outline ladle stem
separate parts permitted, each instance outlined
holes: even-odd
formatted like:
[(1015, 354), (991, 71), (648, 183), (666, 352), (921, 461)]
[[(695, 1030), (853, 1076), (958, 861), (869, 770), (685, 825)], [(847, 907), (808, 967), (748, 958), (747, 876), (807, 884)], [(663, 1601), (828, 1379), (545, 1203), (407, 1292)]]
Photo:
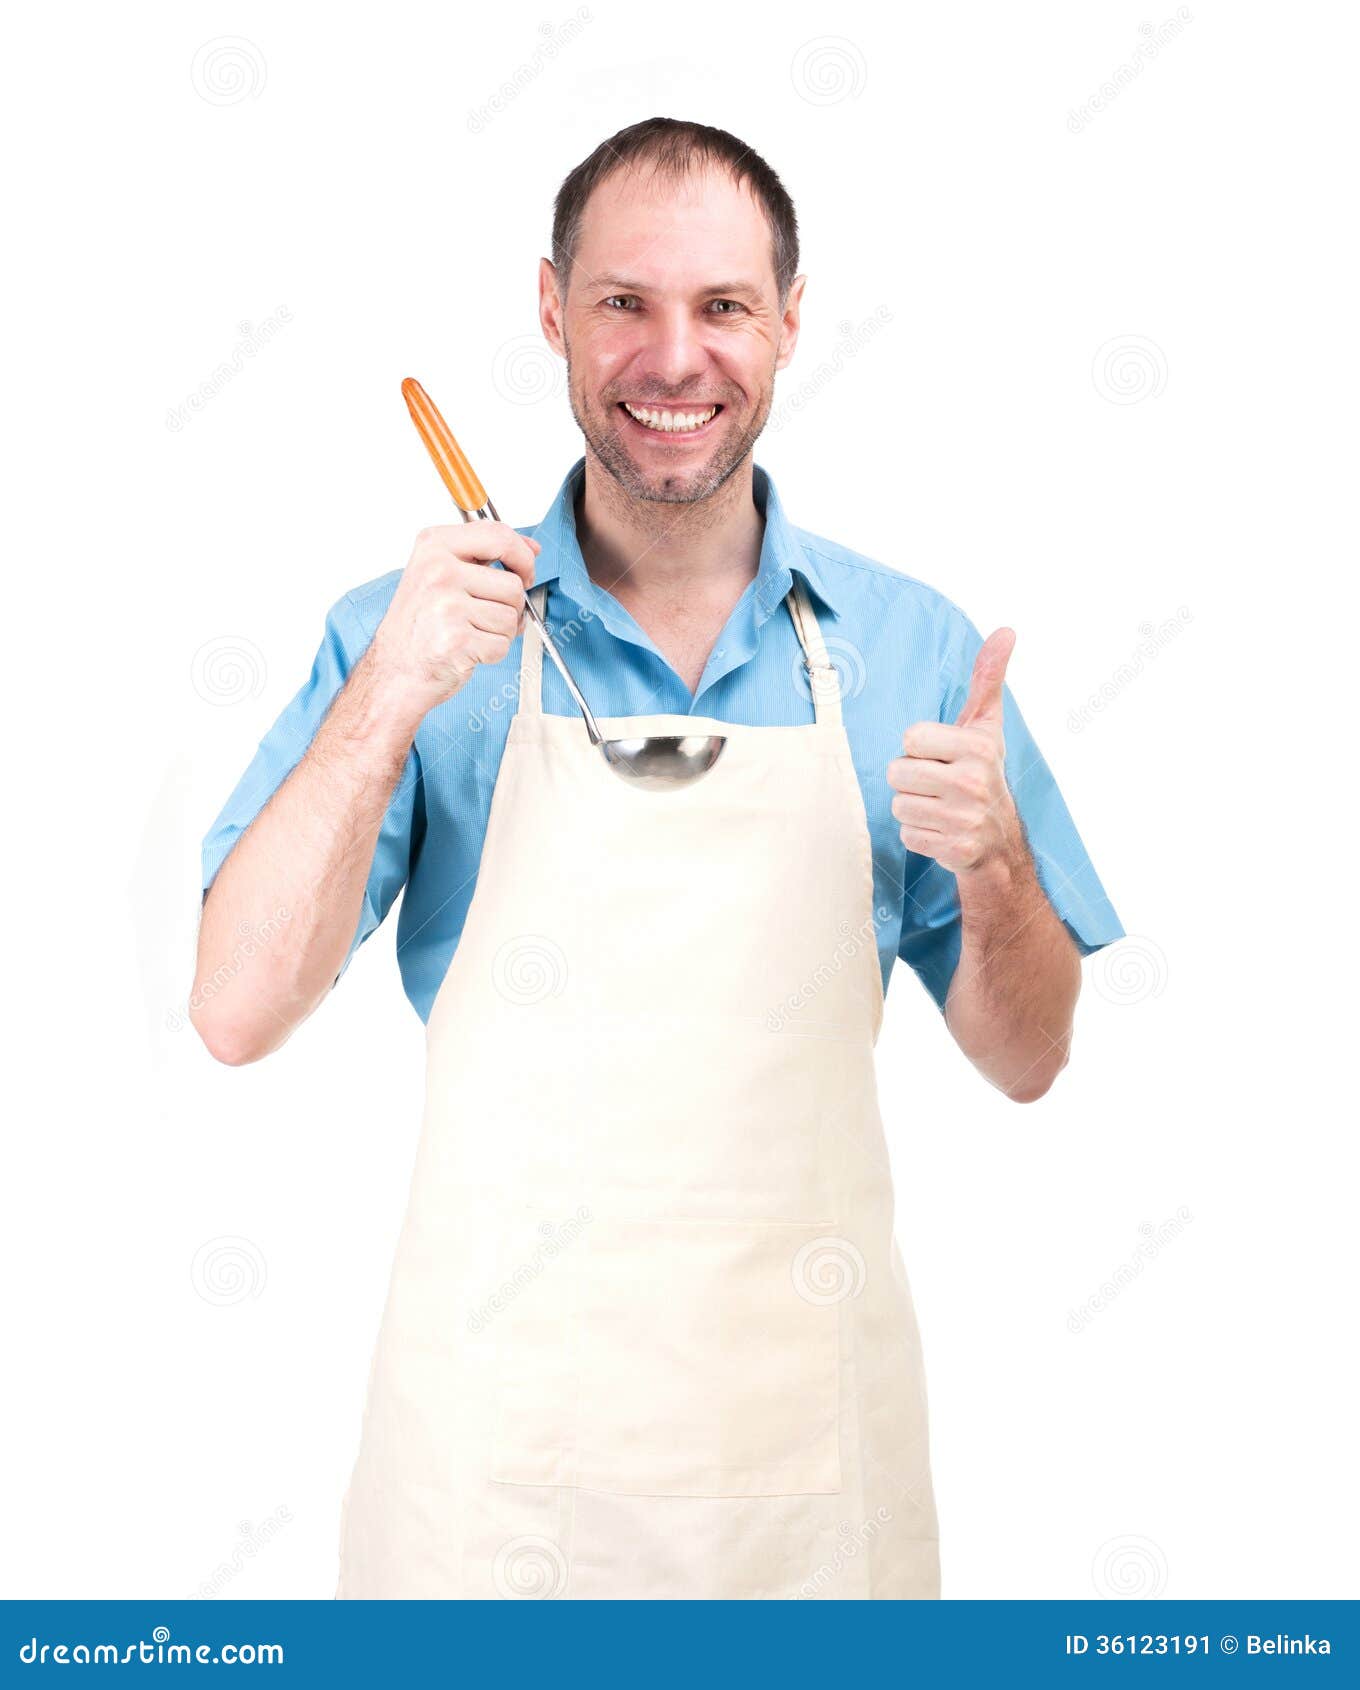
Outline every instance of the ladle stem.
[[(585, 699), (551, 637), (544, 620), (526, 594), (525, 609), (535, 626), (544, 646), (562, 677), (585, 720), (591, 742), (597, 746), (603, 745), (603, 737)], [(489, 500), (475, 511), (459, 510), (464, 522), (480, 520), (500, 521), (493, 504)]]

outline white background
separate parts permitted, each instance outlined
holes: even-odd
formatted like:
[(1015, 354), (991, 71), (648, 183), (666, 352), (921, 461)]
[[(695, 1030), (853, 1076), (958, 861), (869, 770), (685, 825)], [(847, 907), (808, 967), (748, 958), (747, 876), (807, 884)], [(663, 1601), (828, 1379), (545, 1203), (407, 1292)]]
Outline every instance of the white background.
[[(448, 515), (397, 391), (415, 373), (441, 401), (508, 521), (536, 521), (579, 448), (556, 367), (537, 339), (534, 275), (562, 175), (616, 127), (659, 112), (728, 126), (775, 165), (798, 203), (808, 277), (803, 339), (779, 395), (809, 394), (758, 447), (796, 521), (932, 583), (983, 626), (1018, 629), (1009, 679), (1131, 936), (1087, 965), (1072, 1065), (1037, 1106), (1011, 1105), (972, 1072), (909, 970), (898, 970), (878, 1054), (899, 1192), (899, 1231), (926, 1343), (947, 1596), (1344, 1596), (1356, 1590), (1352, 832), (1335, 813), (1354, 728), (1355, 19), (1336, 6), (1194, 5), (1172, 36), (1143, 4), (650, 8), (598, 0), (575, 26), (569, 4), (269, 6), (28, 7), (6, 25), (7, 616), (9, 1065), (5, 1185), (4, 1594), (29, 1596), (330, 1596), (339, 1515), (418, 1126), (423, 1030), (400, 992), (389, 919), (319, 1015), (270, 1061), (243, 1071), (215, 1067), (180, 1021), (191, 980), (200, 839), (267, 726), (305, 678), (326, 607), (347, 588), (404, 562), (415, 529)], [(178, 429), (170, 418), (257, 326), (286, 310), (288, 322)], [(1072, 1318), (1182, 1210), (1181, 1231), (1075, 1332)], [(886, 310), (889, 326), (847, 358), (844, 333)], [(1142, 67), (1090, 111), (1121, 65)]]

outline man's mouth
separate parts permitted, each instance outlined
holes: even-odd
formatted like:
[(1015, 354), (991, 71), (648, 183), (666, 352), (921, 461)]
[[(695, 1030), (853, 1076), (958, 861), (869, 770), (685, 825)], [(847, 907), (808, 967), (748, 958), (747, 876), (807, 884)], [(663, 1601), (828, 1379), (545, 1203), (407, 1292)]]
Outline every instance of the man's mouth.
[(670, 436), (692, 436), (704, 433), (724, 408), (720, 405), (679, 409), (649, 407), (620, 402), (619, 406), (633, 422), (648, 432)]

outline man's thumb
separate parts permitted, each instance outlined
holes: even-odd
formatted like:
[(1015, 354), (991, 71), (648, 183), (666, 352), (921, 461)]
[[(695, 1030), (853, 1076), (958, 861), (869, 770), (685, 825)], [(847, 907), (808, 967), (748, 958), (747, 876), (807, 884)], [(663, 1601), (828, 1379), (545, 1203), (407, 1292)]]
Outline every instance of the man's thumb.
[(1001, 723), (1003, 714), (1003, 691), (1006, 669), (1016, 641), (1015, 630), (1004, 627), (993, 632), (984, 642), (975, 659), (968, 696), (955, 725), (962, 726)]

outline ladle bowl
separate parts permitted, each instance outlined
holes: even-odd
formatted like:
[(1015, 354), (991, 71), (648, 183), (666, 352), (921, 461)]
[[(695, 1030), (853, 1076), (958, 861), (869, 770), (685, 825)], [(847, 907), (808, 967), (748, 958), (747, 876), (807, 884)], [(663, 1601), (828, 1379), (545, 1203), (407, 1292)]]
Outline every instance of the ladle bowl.
[[(604, 739), (587, 703), (535, 605), (526, 597), (525, 608), (546, 650), (564, 680), (583, 717), (591, 742), (598, 747), (611, 770), (636, 788), (656, 792), (680, 791), (710, 772), (726, 745), (726, 736), (690, 735)], [(410, 377), (402, 382), (402, 392), (414, 424), (464, 521), (499, 520), (498, 513), (436, 406), (418, 381)]]
[(671, 791), (697, 781), (712, 768), (727, 743), (724, 736), (689, 735), (685, 736), (654, 736), (602, 740), (599, 746), (613, 771), (634, 785), (649, 791)]

